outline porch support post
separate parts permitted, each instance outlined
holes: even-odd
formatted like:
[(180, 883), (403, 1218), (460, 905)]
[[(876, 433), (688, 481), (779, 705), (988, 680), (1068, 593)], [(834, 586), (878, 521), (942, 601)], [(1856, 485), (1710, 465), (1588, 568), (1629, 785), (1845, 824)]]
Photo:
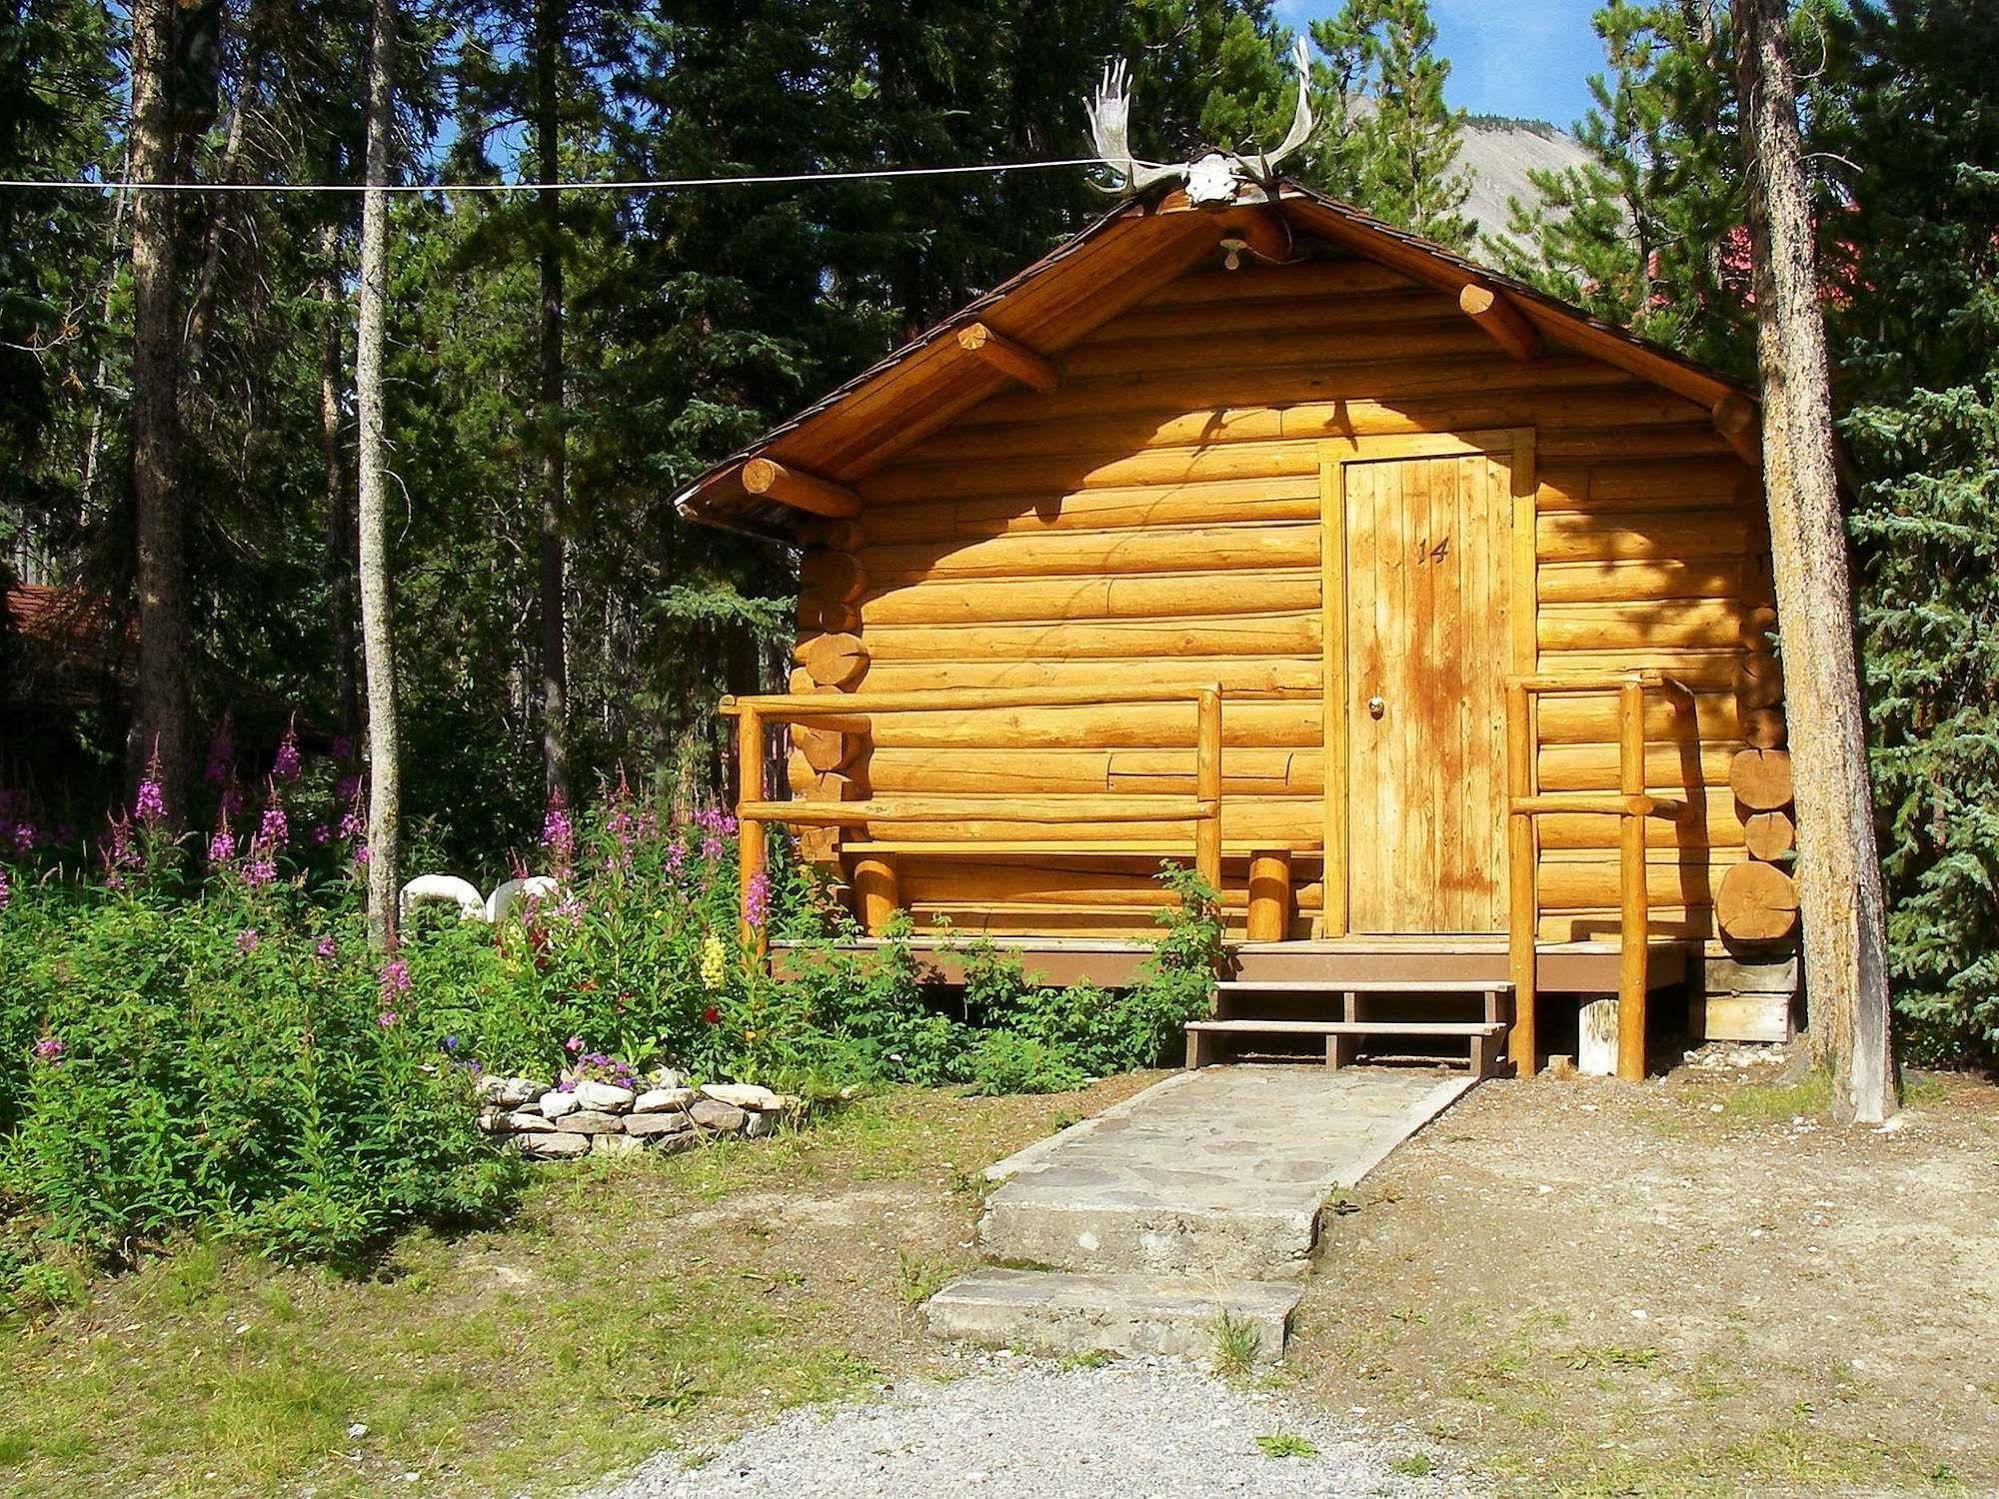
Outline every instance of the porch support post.
[(746, 963), (760, 963), (765, 955), (765, 925), (768, 919), (768, 891), (764, 891), (764, 922), (752, 923), (752, 889), (762, 881), (765, 871), (766, 847), (763, 822), (740, 817), (741, 809), (764, 802), (764, 725), (760, 710), (746, 702), (740, 706), (737, 716), (738, 788), (739, 938)]
[[(1620, 943), (1619, 958), (1618, 1077), (1628, 1081), (1642, 1081), (1646, 1075), (1645, 1039), (1649, 949), (1649, 901), (1645, 818), (1628, 812), (1620, 817)], [(1619, 688), (1619, 789), (1628, 799), (1645, 795), (1644, 686), (1634, 680)]]
[[(1518, 1077), (1532, 1077), (1538, 1069), (1536, 1022), (1536, 951), (1538, 911), (1535, 832), (1532, 815), (1510, 811), (1508, 823), (1509, 913), (1509, 967), (1514, 999), (1514, 1012), (1509, 1034), (1509, 1053)], [(1509, 683), (1507, 702), (1507, 787), (1510, 805), (1531, 795), (1534, 745), (1530, 698), (1524, 682)]]
[(1287, 850), (1253, 853), (1249, 868), (1248, 884), (1247, 939), (1254, 942), (1273, 942), (1283, 940), (1290, 926), (1293, 887), (1292, 856)]
[(1222, 792), (1221, 747), (1222, 743), (1221, 696), (1219, 687), (1203, 687), (1197, 695), (1196, 799), (1211, 809), (1202, 814), (1196, 824), (1196, 869), (1203, 879), (1219, 893), (1221, 879), (1221, 840), (1220, 803)]

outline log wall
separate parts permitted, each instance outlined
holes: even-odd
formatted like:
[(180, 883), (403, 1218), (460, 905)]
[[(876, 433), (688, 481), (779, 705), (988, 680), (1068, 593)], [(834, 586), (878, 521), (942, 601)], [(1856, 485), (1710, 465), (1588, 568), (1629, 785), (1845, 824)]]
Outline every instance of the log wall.
[[(1241, 923), (1252, 842), (1319, 839), (1325, 786), (1321, 454), (1325, 438), (1533, 427), (1537, 452), (1535, 638), (1542, 672), (1659, 666), (1696, 690), (1691, 722), (1655, 704), (1647, 775), (1653, 790), (1691, 800), (1685, 823), (1649, 825), (1651, 892), (1657, 930), (1711, 937), (1719, 888), (1745, 854), (1751, 809), (1738, 804), (1729, 778), (1747, 729), (1760, 745), (1781, 745), (1780, 687), (1767, 646), (1768, 562), (1759, 485), (1701, 407), (1559, 347), (1526, 362), (1509, 357), (1450, 299), (1370, 262), (1333, 259), (1277, 270), (1196, 269), (1052, 358), (1062, 383), (1050, 393), (1016, 388), (989, 399), (855, 483), (861, 514), (808, 532), (795, 691), (1220, 683), (1224, 690), (1223, 817), (1225, 905)], [(869, 736), (801, 735), (791, 762), (794, 796), (1192, 793), (1195, 712), (1178, 704), (882, 716)], [(1154, 857), (1049, 858), (1026, 851), (924, 856), (897, 852), (900, 896), (922, 922), (1009, 933), (1119, 934), (1152, 930)], [(1540, 823), (1544, 938), (1603, 936), (1616, 930), (1616, 820), (1551, 815)], [(1536, 771), (1545, 790), (1614, 790), (1618, 782), (1613, 702), (1610, 698), (1544, 704)], [(871, 841), (1002, 844), (1025, 837), (1176, 839), (1193, 856), (1193, 825), (1035, 829), (985, 822), (873, 824)], [(1306, 936), (1325, 899), (1317, 854), (1300, 853), (1293, 936)], [(1756, 824), (1758, 848), (1776, 848), (1782, 828)]]

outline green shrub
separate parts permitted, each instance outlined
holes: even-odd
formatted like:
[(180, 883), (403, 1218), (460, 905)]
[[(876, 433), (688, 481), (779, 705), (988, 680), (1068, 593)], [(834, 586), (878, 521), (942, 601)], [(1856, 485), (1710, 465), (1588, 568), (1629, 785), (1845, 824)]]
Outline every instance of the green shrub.
[(1027, 1036), (1005, 1031), (990, 1031), (983, 1034), (970, 1051), (968, 1068), (975, 1092), (988, 1095), (1058, 1092), (1079, 1088), (1085, 1079), (1082, 1071), (1063, 1050)]

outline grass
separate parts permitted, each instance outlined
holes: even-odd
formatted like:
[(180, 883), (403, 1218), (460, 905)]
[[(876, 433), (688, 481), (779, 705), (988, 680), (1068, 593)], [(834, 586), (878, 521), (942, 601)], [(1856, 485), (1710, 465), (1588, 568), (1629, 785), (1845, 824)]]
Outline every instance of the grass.
[(1316, 1445), (1306, 1438), (1296, 1434), (1280, 1433), (1256, 1436), (1255, 1441), (1265, 1456), (1272, 1458), (1313, 1458), (1319, 1454)]
[(1261, 1352), (1261, 1336), (1253, 1322), (1235, 1317), (1223, 1308), (1218, 1313), (1212, 1328), (1212, 1361), (1217, 1373), (1231, 1377), (1243, 1377), (1251, 1373)]
[(130, 1275), (90, 1284), (78, 1305), (0, 1337), (0, 1493), (378, 1493), (418, 1472), (426, 1492), (489, 1494), (579, 1486), (665, 1448), (693, 1455), (784, 1406), (865, 1394), (888, 1368), (942, 1369), (910, 1308), (965, 1263), (976, 1197), (952, 1190), (952, 1173), (1015, 1150), (1077, 1099), (965, 1099), (910, 1089), (862, 1101), (808, 1132), (677, 1155), (552, 1168), (540, 1177), (515, 1221), (501, 1230), (450, 1239), (418, 1234), (363, 1279), (275, 1267), (216, 1244), (188, 1243)]
[(1784, 1123), (1795, 1117), (1818, 1118), (1830, 1113), (1832, 1100), (1830, 1075), (1823, 1071), (1814, 1071), (1793, 1082), (1749, 1083), (1732, 1090), (1722, 1097), (1723, 1117), (1743, 1122)]

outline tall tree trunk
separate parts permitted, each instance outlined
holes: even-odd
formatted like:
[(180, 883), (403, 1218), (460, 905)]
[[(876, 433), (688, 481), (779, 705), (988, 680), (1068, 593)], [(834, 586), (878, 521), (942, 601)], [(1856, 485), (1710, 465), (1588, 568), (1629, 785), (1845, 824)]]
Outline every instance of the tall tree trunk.
[(388, 161), (392, 116), (391, 60), (394, 44), (395, 0), (372, 0), (366, 87), (367, 131), (356, 368), (358, 424), (358, 571), (367, 692), (370, 787), (368, 843), (368, 910), (371, 941), (384, 949), (394, 941), (400, 853), (400, 769), (391, 585), (387, 552), (387, 508), (384, 427), (384, 358), (388, 265)]
[[(215, 178), (221, 184), (239, 181), (242, 155), (247, 139), (247, 118), (260, 90), (269, 24), (271, 0), (252, 0), (244, 25), (244, 59), (243, 70)], [(221, 261), (224, 220), (237, 206), (230, 201), (234, 194), (214, 193), (204, 227), (201, 260), (187, 325), (186, 366), (190, 380), (200, 381), (206, 357), (206, 345), (214, 314), (216, 285)]]
[[(168, 816), (176, 822), (184, 815), (191, 754), (185, 662), (189, 637), (186, 594), (183, 508), (177, 473), (179, 338), (174, 194), (140, 189), (135, 195), (132, 232), (133, 310), (132, 483), (135, 516), (139, 651), (127, 756), (129, 776), (135, 783), (156, 753)], [(173, 180), (177, 152), (173, 94), (175, 0), (133, 0), (131, 7), (133, 96), (130, 162), (132, 180), (141, 185)]]
[[(536, 196), (540, 220), (540, 428), (542, 440), (540, 513), (539, 600), (542, 677), (542, 719), (546, 791), (550, 799), (568, 795), (567, 677), (566, 672), (565, 545), (561, 529), (566, 460), (563, 351), (564, 293), (559, 189), (544, 185)], [(558, 76), (562, 52), (564, 0), (536, 0), (534, 39), (536, 102), (537, 170), (542, 184), (556, 183), (559, 173), (559, 109)]]
[(349, 499), (343, 439), (340, 397), (344, 384), (343, 334), (344, 307), (339, 284), (340, 229), (331, 221), (322, 229), (321, 248), (326, 265), (318, 287), (324, 321), (320, 353), (320, 427), (326, 503), (327, 571), (335, 661), (335, 683), (342, 733), (357, 736), (361, 725), (354, 640), (355, 586), (354, 511)]
[(1883, 885), (1876, 845), (1855, 642), (1848, 551), (1837, 484), (1829, 370), (1788, 35), (1788, 0), (1731, 0), (1736, 33), (1764, 414), (1764, 463), (1796, 785), (1800, 898), (1812, 1053), (1833, 1075), (1836, 1111), (1843, 1119), (1877, 1123), (1897, 1109), (1897, 1083), (1890, 1046)]

